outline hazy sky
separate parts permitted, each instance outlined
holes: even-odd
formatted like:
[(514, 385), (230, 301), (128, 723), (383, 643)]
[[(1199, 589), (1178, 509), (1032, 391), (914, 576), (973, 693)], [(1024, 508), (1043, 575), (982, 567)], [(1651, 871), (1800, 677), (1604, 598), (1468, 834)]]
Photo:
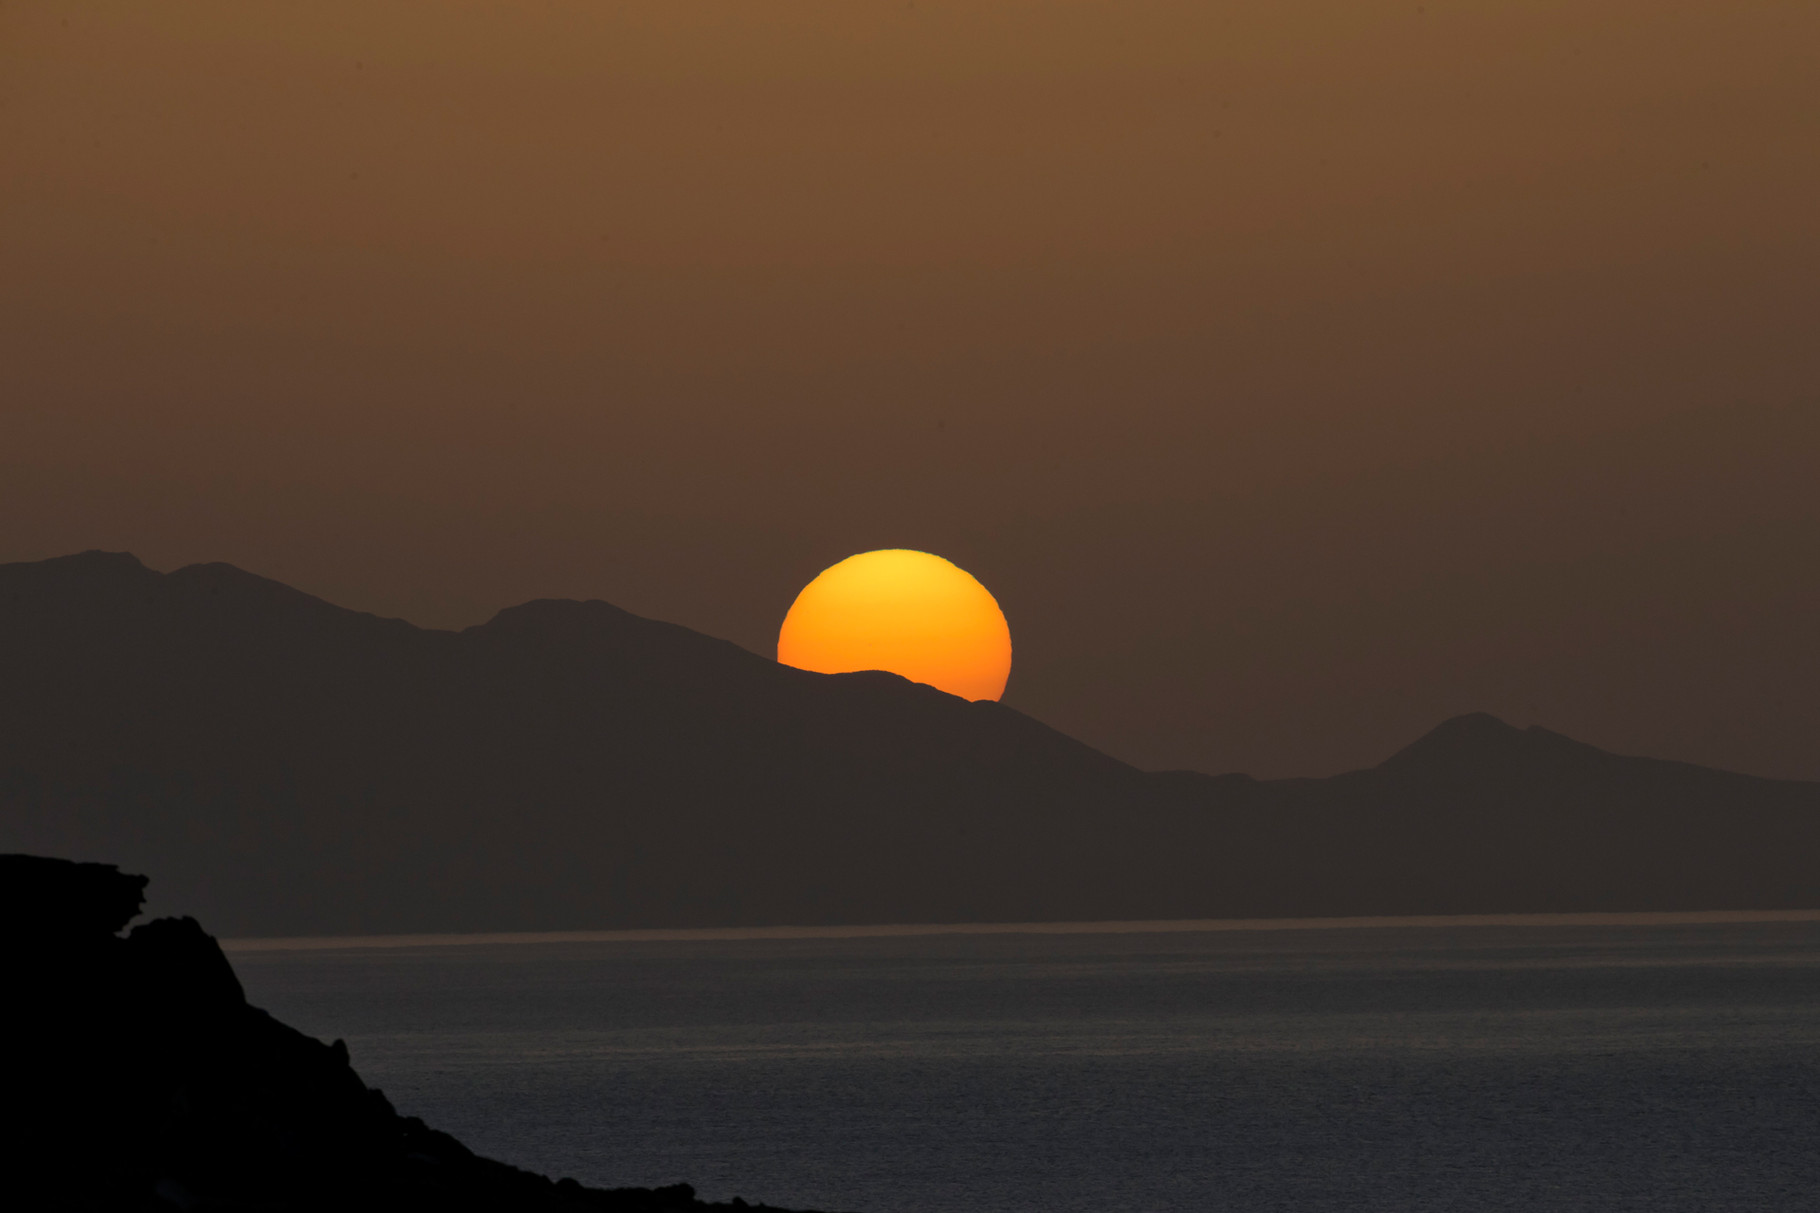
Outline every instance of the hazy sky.
[(982, 578), (1010, 616), (1017, 657), (1006, 702), (1139, 765), (1315, 775), (1374, 762), (1447, 715), (1478, 708), (1627, 751), (1820, 779), (1820, 5), (1812, 1), (1379, 3), (1375, 0), (818, 0), (30, 3), (0, 2), (0, 561), (126, 548), (156, 567), (224, 559), (349, 606), (459, 627), (530, 596), (597, 596), (769, 652), (790, 599), (818, 570), (858, 550), (902, 545), (940, 552)]

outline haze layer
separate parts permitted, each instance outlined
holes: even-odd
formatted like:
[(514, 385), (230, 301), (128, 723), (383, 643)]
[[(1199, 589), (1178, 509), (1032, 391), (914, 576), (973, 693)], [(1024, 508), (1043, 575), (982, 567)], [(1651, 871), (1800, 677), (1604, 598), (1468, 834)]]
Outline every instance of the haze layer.
[(175, 0), (158, 6), (7, 4), (0, 27), (0, 561), (129, 548), (160, 567), (224, 558), (380, 613), (456, 627), (533, 596), (601, 597), (766, 651), (794, 592), (846, 553), (896, 545), (944, 552), (995, 589), (1020, 638), (1009, 704), (1137, 764), (1304, 775), (1363, 765), (1451, 713), (1482, 708), (1616, 748), (1784, 776), (1820, 777), (1819, 498), (1812, 490), (1820, 302), (1820, 9), (1810, 3), (1206, 3), (1196, 0), (506, 4), (336, 0), (284, 8)]

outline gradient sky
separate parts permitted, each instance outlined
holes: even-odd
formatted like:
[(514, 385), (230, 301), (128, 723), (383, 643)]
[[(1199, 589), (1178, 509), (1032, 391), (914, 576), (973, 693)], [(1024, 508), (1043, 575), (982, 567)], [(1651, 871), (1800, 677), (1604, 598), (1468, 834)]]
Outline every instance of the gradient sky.
[(600, 597), (770, 652), (788, 604), (815, 572), (858, 550), (898, 546), (938, 551), (979, 576), (1006, 609), (1017, 651), (1007, 702), (1140, 766), (1316, 775), (1374, 762), (1451, 713), (1483, 709), (1620, 750), (1820, 779), (1820, 6), (1811, 1), (1382, 3), (1377, 0), (803, 0), (58, 4), (0, 3), (0, 561), (126, 548), (156, 567), (224, 559), (349, 606), (455, 627), (536, 595)]

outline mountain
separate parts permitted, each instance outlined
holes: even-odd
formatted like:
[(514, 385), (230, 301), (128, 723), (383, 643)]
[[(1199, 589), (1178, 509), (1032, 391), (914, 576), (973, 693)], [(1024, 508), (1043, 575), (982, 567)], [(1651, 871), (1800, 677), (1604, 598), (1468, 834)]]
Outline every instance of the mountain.
[(200, 916), (231, 935), (840, 923), (1612, 910), (1820, 907), (1820, 784), (1775, 781), (1599, 751), (1542, 729), (1517, 730), (1484, 715), (1452, 720), (1376, 768), (1328, 779), (1274, 781), (1133, 769), (997, 703), (970, 703), (884, 673), (825, 676), (784, 667), (730, 644), (596, 602), (532, 601), (461, 632), (433, 631), (340, 608), (222, 563), (162, 575), (121, 553), (0, 566), (0, 849), (62, 853), (160, 872), (159, 908)]
[(403, 1117), (353, 1070), (344, 1042), (324, 1045), (251, 1006), (218, 944), (192, 919), (158, 919), (119, 933), (138, 913), (147, 879), (106, 866), (24, 855), (0, 855), (0, 965), (9, 980), (0, 1027), (10, 1045), (5, 1098), (14, 1111), (2, 1166), (9, 1207), (26, 1210), (213, 1210), (219, 1213), (296, 1213), (324, 1209), (402, 1213), (703, 1213), (770, 1206), (701, 1202), (686, 1183), (658, 1189), (590, 1189), (569, 1178), (558, 1182), (482, 1157), (415, 1118)]

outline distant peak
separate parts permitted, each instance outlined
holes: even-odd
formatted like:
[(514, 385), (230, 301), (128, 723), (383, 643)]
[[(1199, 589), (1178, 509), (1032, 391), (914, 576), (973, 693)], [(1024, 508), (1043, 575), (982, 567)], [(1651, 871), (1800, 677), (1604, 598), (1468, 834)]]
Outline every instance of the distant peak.
[(124, 551), (110, 551), (102, 549), (89, 549), (82, 552), (44, 562), (53, 563), (64, 561), (116, 566), (143, 570), (146, 566), (134, 554)]
[(638, 616), (604, 600), (594, 599), (587, 600), (543, 598), (500, 609), (483, 627), (508, 629), (520, 626), (536, 626), (553, 621), (584, 620), (645, 621)]
[(157, 581), (162, 575), (148, 568), (132, 553), (95, 550), (81, 552), (42, 560), (0, 564), (0, 583), (12, 594), (31, 586), (34, 593), (50, 592), (111, 593)]
[(9, 567), (35, 567), (45, 569), (69, 569), (103, 571), (136, 572), (151, 571), (131, 552), (90, 549), (77, 553), (37, 561), (23, 562)]
[(737, 654), (741, 662), (755, 659), (755, 655), (731, 642), (700, 633), (686, 626), (641, 616), (603, 600), (538, 599), (500, 610), (486, 623), (467, 629), (465, 634), (500, 637), (532, 637), (569, 642), (604, 643), (621, 650), (674, 656), (679, 652)]
[(1478, 712), (1450, 718), (1413, 743), (1395, 753), (1381, 765), (1386, 769), (1449, 768), (1464, 765), (1488, 767), (1504, 762), (1543, 755), (1591, 757), (1604, 756), (1605, 752), (1542, 727), (1518, 728), (1488, 713)]
[(1489, 713), (1473, 712), (1450, 718), (1438, 725), (1419, 742), (1452, 742), (1470, 740), (1513, 739), (1521, 735), (1522, 730)]

